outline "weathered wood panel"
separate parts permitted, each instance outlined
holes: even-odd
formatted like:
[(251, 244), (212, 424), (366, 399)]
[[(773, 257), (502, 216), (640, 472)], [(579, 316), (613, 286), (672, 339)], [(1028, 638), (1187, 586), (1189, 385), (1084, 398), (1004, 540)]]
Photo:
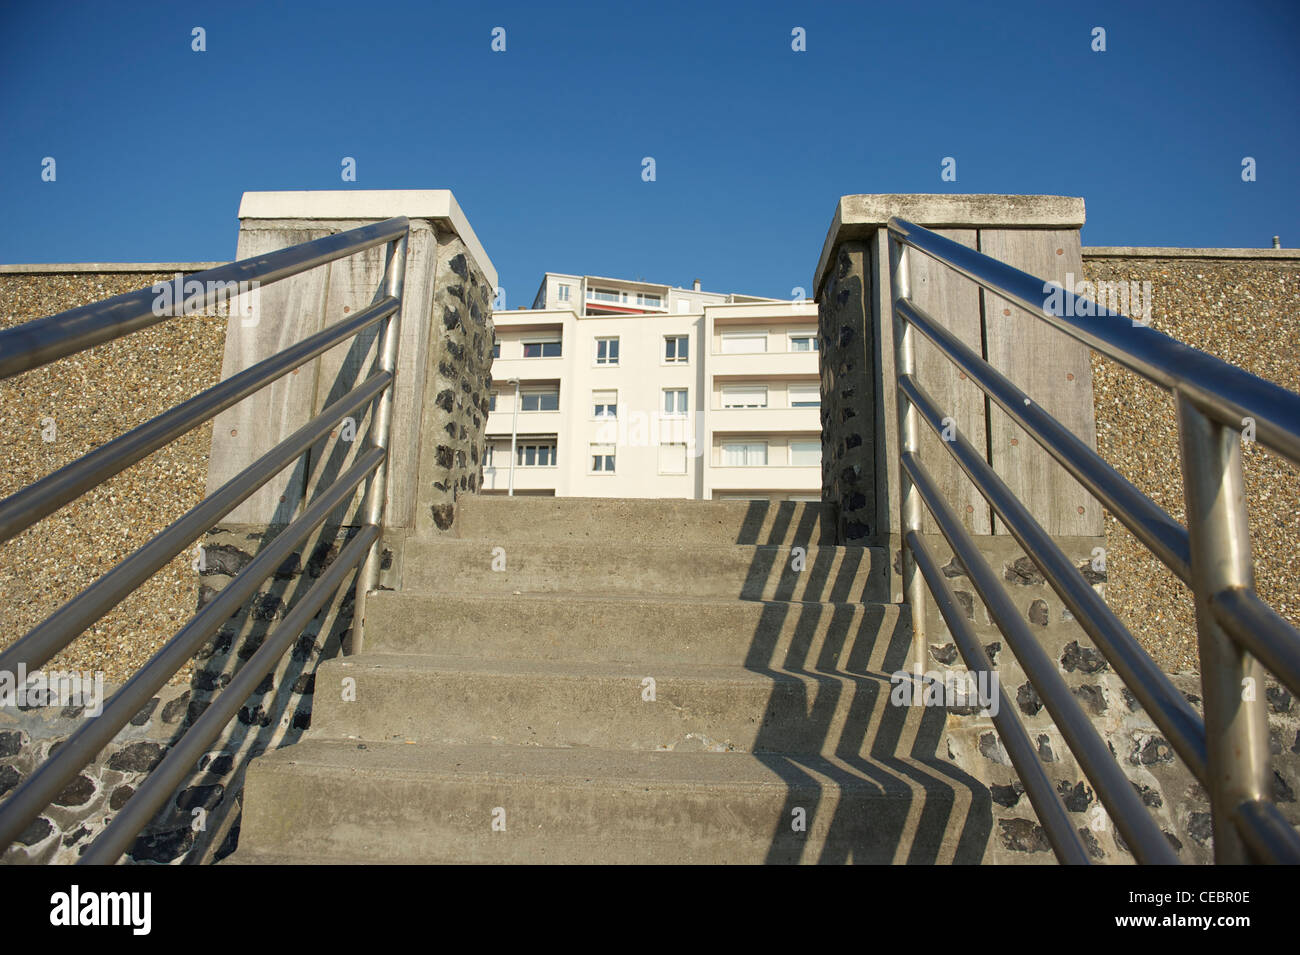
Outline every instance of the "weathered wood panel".
[[(955, 334), (962, 341), (978, 351), (983, 347), (978, 286), (927, 256), (912, 249), (910, 256), (911, 296), (914, 302)], [(916, 376), (958, 428), (979, 450), (987, 447), (984, 394), (961, 374), (943, 353), (919, 333), (914, 333)], [(966, 529), (974, 534), (991, 534), (990, 509), (937, 435), (922, 421), (920, 458), (942, 492), (942, 496), (962, 516)], [(973, 229), (945, 229), (934, 231), (965, 246), (976, 248), (977, 234)], [(927, 511), (923, 525), (923, 533), (939, 533), (937, 525)]]
[[(1089, 351), (1087, 347), (991, 293), (986, 294), (986, 348), (989, 362), (1091, 447), (1097, 447)], [(1095, 499), (994, 403), (989, 421), (993, 467), (1050, 534), (1058, 536), (1086, 536), (1102, 534), (1102, 509)], [(984, 253), (1046, 280), (1072, 287), (1083, 275), (1079, 233), (1075, 230), (981, 230), (980, 245)], [(996, 533), (1008, 533), (999, 521)]]
[(430, 363), (435, 342), (433, 304), (435, 269), (438, 246), (433, 227), (426, 221), (412, 221), (407, 251), (393, 411), (388, 474), (388, 495), (385, 517), (386, 527), (415, 527), (419, 460), (422, 448), (423, 418), (426, 401), (432, 401)]
[[(322, 327), (329, 327), (344, 321), (382, 298), (387, 247), (381, 246), (329, 263)], [(377, 369), (378, 343), (383, 326), (380, 322), (320, 356), (315, 365), (315, 389), (313, 413), (319, 412), (354, 388)], [(308, 480), (309, 497), (313, 497), (353, 464), (361, 451), (372, 443), (371, 425), (374, 406), (373, 402), (312, 447)], [(351, 524), (360, 523), (359, 510), (367, 484), (363, 483), (351, 499), (330, 516), (329, 520)]]
[[(209, 494), (310, 419), (313, 412), (315, 381), (314, 366), (310, 363), (268, 385), (215, 418), (207, 489)], [(228, 326), (222, 372), (223, 380), (320, 329), (326, 294), (327, 268), (319, 268), (258, 289), (255, 318), (232, 317)], [(225, 518), (226, 523), (277, 523), (291, 521), (303, 499), (305, 456), (271, 480)], [(240, 230), (237, 251), (238, 260), (263, 254), (329, 234), (324, 230)]]

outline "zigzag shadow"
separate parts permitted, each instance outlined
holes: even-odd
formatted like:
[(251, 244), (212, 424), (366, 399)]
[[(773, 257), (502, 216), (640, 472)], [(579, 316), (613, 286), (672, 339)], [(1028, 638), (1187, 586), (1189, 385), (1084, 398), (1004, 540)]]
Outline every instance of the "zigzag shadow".
[[(789, 792), (767, 855), (767, 863), (805, 862), (814, 822), (824, 803), (835, 797), (822, 848), (816, 863), (936, 863), (948, 844), (953, 864), (980, 864), (992, 830), (991, 796), (985, 785), (937, 756), (947, 716), (942, 709), (927, 708), (918, 714), (911, 708), (889, 705), (889, 673), (906, 668), (912, 636), (906, 614), (889, 617), (859, 597), (855, 584), (865, 553), (846, 552), (836, 570), (831, 552), (820, 551), (801, 579), (803, 601), (791, 600), (796, 591), (782, 582), (774, 599), (766, 602), (747, 654), (745, 668), (773, 680), (773, 689), (754, 747), (754, 756), (786, 782)], [(817, 513), (806, 507), (800, 525), (794, 528), (795, 502), (751, 501), (736, 543), (778, 545), (783, 548), (831, 542), (816, 540)], [(778, 550), (756, 553), (743, 594), (757, 594), (776, 569)], [(805, 825), (801, 832), (792, 822), (801, 808)], [(870, 669), (873, 658), (881, 661), (879, 670)], [(945, 837), (956, 828), (956, 840)]]

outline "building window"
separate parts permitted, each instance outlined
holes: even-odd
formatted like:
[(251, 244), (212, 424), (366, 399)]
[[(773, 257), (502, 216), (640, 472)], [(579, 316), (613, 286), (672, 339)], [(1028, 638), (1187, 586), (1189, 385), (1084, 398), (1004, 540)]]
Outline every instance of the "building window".
[(617, 303), (621, 301), (619, 291), (600, 289), (590, 289), (587, 296), (593, 300), (606, 302)]
[(735, 386), (722, 386), (722, 408), (727, 409), (750, 408), (768, 408), (768, 394), (766, 386), (758, 385), (737, 385)]
[(523, 357), (528, 358), (548, 358), (561, 356), (561, 340), (556, 338), (523, 343)]
[(641, 293), (637, 293), (636, 300), (638, 305), (653, 307), (658, 308), (662, 306), (662, 298), (657, 294)]
[(665, 336), (665, 361), (669, 363), (684, 363), (688, 361), (689, 355), (689, 336)]
[(790, 335), (790, 351), (795, 352), (814, 352), (819, 350), (818, 344), (818, 340), (815, 334), (801, 333)]
[(663, 393), (664, 397), (663, 409), (666, 416), (687, 416), (687, 406), (688, 393), (687, 389), (664, 389)]
[(603, 445), (591, 444), (591, 473), (615, 473), (615, 450), (613, 445)]
[(765, 466), (767, 462), (767, 444), (763, 442), (729, 442), (722, 445), (723, 456), (723, 466)]
[(493, 358), (498, 360), (501, 356), (501, 342), (494, 342), (493, 347)]
[(490, 469), (494, 467), (493, 461), (494, 453), (494, 445), (488, 442), (484, 447), (482, 458), (482, 464), (485, 469)]
[(489, 395), (489, 412), (496, 412), (497, 397), (497, 393), (492, 391)]
[(791, 408), (804, 407), (820, 407), (820, 386), (816, 384), (791, 384), (788, 391)]
[(564, 284), (557, 285), (557, 301), (566, 302), (570, 301), (571, 286)]
[(659, 445), (659, 471), (663, 474), (687, 474), (687, 464), (686, 443), (678, 443), (664, 443)]
[(790, 445), (790, 462), (792, 466), (821, 466), (821, 440), (791, 440)]
[(722, 337), (722, 354), (743, 354), (762, 353), (767, 351), (767, 334), (762, 332), (746, 332), (742, 333), (724, 333)]
[(612, 418), (617, 417), (617, 390), (604, 390), (602, 391), (593, 391), (593, 418)]
[(531, 390), (521, 394), (521, 411), (527, 412), (536, 411), (558, 411), (559, 389)]
[(531, 442), (518, 444), (516, 448), (516, 466), (523, 467), (542, 467), (555, 466), (557, 459), (556, 444), (552, 442)]
[(616, 336), (612, 338), (596, 338), (596, 365), (619, 365), (619, 340)]

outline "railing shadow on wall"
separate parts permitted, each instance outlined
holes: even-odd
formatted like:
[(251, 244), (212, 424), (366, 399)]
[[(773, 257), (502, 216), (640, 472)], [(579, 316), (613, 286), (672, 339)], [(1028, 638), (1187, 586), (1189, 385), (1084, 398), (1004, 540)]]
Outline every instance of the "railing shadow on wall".
[[(754, 757), (786, 783), (789, 795), (774, 828), (766, 862), (775, 864), (800, 862), (882, 864), (980, 863), (992, 829), (991, 797), (987, 786), (938, 756), (946, 715), (942, 708), (891, 705), (891, 674), (907, 669), (913, 634), (903, 614), (871, 598), (870, 551), (854, 547), (837, 552), (823, 546), (803, 570), (792, 570), (792, 549), (833, 543), (826, 518), (808, 506), (795, 524), (796, 503), (756, 501), (751, 501), (735, 543), (758, 545), (740, 598), (754, 600), (768, 592), (745, 660), (745, 668), (774, 682), (754, 747)], [(814, 827), (822, 848), (816, 859), (806, 858)], [(793, 825), (799, 810), (802, 826)], [(829, 810), (828, 822), (818, 817)]]
[[(213, 656), (245, 634), (222, 674), (203, 666), (219, 695), (192, 707), (171, 747), (81, 857), (82, 864), (112, 864), (127, 850), (186, 779), (206, 778), (208, 749), (251, 697), (275, 696), (244, 713), (226, 747), (238, 746), (251, 758), (284, 725), (290, 688), (297, 685), (309, 654), (295, 653), (276, 690), (274, 677), (286, 652), (309, 638), (316, 649), (316, 619), (350, 580), (354, 583), (353, 611), (377, 582), (389, 428), (409, 221), (397, 217), (189, 276), (199, 289), (159, 309), (155, 290), (144, 289), (0, 331), (0, 378), (10, 377), (180, 315), (230, 300), (250, 285), (270, 284), (374, 247), (386, 245), (385, 273), (371, 305), (249, 367), (0, 502), (0, 542), (7, 540), (72, 500), (253, 393), (344, 343), (351, 342), (349, 357), (321, 412), (195, 506), (0, 654), (0, 672), (36, 671), (159, 569), (217, 526), (223, 517), (292, 464), (310, 476), (316, 493), (285, 526), (266, 529), (256, 551), (221, 590), (204, 594), (198, 613), (23, 782), (0, 805), (0, 847), (9, 846), (61, 791), (195, 654)], [(323, 450), (334, 428), (372, 408), (365, 442)], [(296, 575), (286, 571), (294, 555), (321, 555)], [(378, 341), (373, 370), (362, 379), (365, 357)], [(338, 640), (343, 612), (325, 641)], [(280, 610), (287, 607), (277, 626), (268, 626)], [(349, 506), (360, 488), (363, 500)]]
[[(1300, 838), (1272, 801), (1263, 677), (1266, 667), (1294, 692), (1300, 693), (1300, 634), (1256, 595), (1241, 460), (1242, 429), (1250, 429), (1258, 443), (1293, 463), (1300, 463), (1300, 397), (1094, 303), (1081, 308), (1076, 295), (896, 216), (888, 222), (898, 401), (900, 504), (904, 545), (903, 583), (918, 644), (923, 644), (927, 595), (933, 598), (967, 666), (978, 672), (991, 669), (921, 533), (924, 512), (932, 516), (1138, 861), (1171, 863), (1179, 861), (1109, 750), (1034, 637), (952, 506), (920, 459), (920, 423), (925, 422), (1047, 580), (1210, 796), (1217, 862), (1300, 862)], [(908, 258), (914, 249), (1172, 393), (1176, 403), (1189, 526), (1179, 524), (1055, 418), (910, 298)], [(1112, 513), (1191, 590), (1195, 598), (1205, 715), (1203, 721), (986, 459), (917, 379), (914, 349), (918, 335), (933, 345)], [(1060, 861), (1086, 864), (1087, 852), (1041, 767), (1015, 710), (1005, 706), (995, 725)]]

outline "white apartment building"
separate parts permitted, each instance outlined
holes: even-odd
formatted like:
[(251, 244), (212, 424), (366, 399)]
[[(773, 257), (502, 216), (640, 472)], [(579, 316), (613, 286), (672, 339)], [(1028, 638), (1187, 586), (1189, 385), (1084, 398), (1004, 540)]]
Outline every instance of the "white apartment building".
[(773, 300), (751, 296), (701, 291), (699, 280), (694, 281), (692, 289), (643, 282), (546, 272), (532, 306), (534, 310), (571, 309), (581, 316), (610, 315), (701, 315), (705, 305), (739, 302), (768, 302)]
[(497, 339), (482, 492), (602, 497), (717, 499), (725, 498), (820, 499), (820, 396), (816, 305), (709, 292), (625, 280), (547, 273), (532, 309), (494, 312)]

